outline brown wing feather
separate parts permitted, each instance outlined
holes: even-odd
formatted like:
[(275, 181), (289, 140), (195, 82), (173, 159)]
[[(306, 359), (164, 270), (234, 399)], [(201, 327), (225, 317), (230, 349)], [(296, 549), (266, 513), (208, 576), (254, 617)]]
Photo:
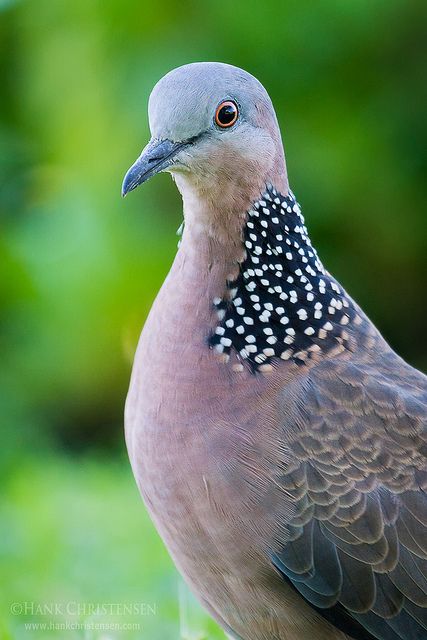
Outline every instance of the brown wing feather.
[(294, 501), (293, 538), (272, 552), (273, 562), (284, 578), (292, 584), (308, 602), (350, 635), (357, 633), (345, 624), (350, 618), (367, 630), (367, 636), (385, 640), (392, 638), (419, 640), (427, 638), (427, 483), (426, 464), (427, 442), (427, 378), (407, 365), (392, 352), (388, 352), (373, 367), (367, 358), (358, 365), (347, 362), (326, 362), (313, 368), (300, 383), (300, 394), (284, 394), (282, 401), (285, 443), (292, 456), (293, 466), (283, 478), (283, 486)]

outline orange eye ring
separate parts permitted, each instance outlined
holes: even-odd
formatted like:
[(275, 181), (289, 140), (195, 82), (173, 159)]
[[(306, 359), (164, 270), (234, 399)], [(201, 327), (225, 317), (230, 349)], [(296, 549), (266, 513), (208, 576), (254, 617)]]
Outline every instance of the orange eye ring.
[(237, 105), (234, 101), (228, 100), (220, 103), (216, 109), (215, 116), (215, 122), (219, 127), (224, 128), (228, 128), (234, 125), (238, 118), (239, 112)]

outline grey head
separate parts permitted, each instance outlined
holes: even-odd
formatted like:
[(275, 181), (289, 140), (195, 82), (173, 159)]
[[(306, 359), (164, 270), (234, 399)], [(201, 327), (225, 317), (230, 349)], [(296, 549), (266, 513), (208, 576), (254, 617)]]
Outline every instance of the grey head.
[(288, 190), (282, 142), (274, 109), (267, 92), (257, 79), (242, 69), (223, 63), (204, 62), (185, 65), (171, 71), (156, 84), (149, 99), (148, 114), (152, 137), (137, 160), (127, 173), (123, 183), (122, 194), (125, 195), (157, 173), (166, 171), (172, 174), (184, 198), (184, 211), (186, 201), (204, 200), (218, 205), (222, 194), (227, 193), (228, 207), (232, 201), (238, 207), (249, 205), (251, 199), (258, 197), (265, 185), (270, 182), (283, 192)]

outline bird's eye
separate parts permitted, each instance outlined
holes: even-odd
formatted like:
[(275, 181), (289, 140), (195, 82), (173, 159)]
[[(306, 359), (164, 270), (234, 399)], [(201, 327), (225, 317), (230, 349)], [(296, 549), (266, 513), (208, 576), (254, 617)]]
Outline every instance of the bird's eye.
[(215, 122), (218, 126), (222, 128), (226, 128), (230, 127), (235, 124), (239, 114), (237, 106), (235, 102), (231, 101), (224, 101), (218, 105), (215, 114)]

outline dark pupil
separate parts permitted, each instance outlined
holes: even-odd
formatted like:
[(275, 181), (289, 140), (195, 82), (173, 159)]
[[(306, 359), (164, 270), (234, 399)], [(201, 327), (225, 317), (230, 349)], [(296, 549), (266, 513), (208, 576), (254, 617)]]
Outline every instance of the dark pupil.
[(224, 105), (219, 111), (218, 115), (218, 119), (220, 123), (226, 125), (230, 123), (234, 120), (235, 116), (235, 107), (231, 105)]

